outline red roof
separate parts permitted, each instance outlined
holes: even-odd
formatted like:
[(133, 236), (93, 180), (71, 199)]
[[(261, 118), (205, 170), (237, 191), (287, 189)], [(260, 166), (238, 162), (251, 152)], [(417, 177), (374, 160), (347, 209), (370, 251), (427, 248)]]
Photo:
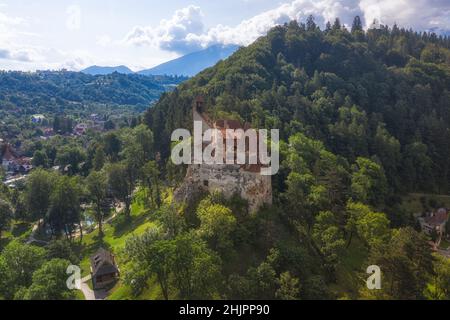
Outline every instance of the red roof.
[(12, 148), (8, 143), (5, 148), (4, 154), (3, 155), (3, 159), (8, 160), (6, 161), (11, 161), (17, 159), (17, 157), (12, 149)]
[(438, 212), (429, 217), (425, 218), (425, 222), (430, 225), (434, 226), (438, 226), (444, 223), (448, 220), (448, 213), (446, 209), (439, 209)]

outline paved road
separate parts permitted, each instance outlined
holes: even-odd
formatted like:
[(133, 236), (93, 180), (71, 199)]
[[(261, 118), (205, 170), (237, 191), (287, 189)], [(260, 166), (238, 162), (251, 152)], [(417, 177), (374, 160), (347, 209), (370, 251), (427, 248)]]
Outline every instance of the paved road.
[(33, 225), (32, 231), (26, 243), (27, 244), (31, 244), (35, 243), (45, 245), (49, 244), (48, 243), (47, 241), (39, 240), (35, 238), (35, 235), (38, 230), (40, 222), (41, 224), (42, 222), (42, 220)]
[(445, 257), (449, 258), (450, 260), (450, 250), (448, 250), (438, 249), (438, 253)]
[(107, 292), (103, 290), (93, 290), (89, 287), (88, 283), (91, 279), (90, 275), (81, 280), (81, 291), (82, 291), (84, 295), (86, 300), (104, 300), (107, 296)]

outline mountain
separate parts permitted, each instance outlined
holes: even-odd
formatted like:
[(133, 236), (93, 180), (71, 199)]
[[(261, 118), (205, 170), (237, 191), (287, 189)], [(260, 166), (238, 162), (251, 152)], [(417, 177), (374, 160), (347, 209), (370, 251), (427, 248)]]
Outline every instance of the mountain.
[(235, 45), (215, 45), (206, 49), (183, 56), (150, 69), (140, 71), (138, 74), (147, 75), (174, 75), (193, 76), (205, 69), (214, 65), (219, 61), (227, 58), (236, 51), (239, 47)]
[[(450, 64), (450, 39), (428, 33), (420, 33), (397, 28), (363, 30), (352, 33), (346, 30), (306, 30), (293, 22), (288, 26), (275, 28), (249, 46), (239, 50), (223, 62), (202, 72), (181, 85), (176, 92), (164, 96), (150, 112), (148, 119), (162, 117), (166, 123), (148, 124), (165, 127), (165, 133), (174, 128), (188, 127), (192, 100), (199, 94), (203, 94), (210, 108), (221, 108), (217, 111), (238, 114), (244, 120), (260, 127), (275, 126), (286, 140), (294, 133), (300, 131), (315, 139), (321, 140), (330, 151), (347, 159), (351, 163), (360, 156), (380, 158), (393, 189), (411, 191), (450, 191)], [(406, 160), (403, 153), (412, 152), (420, 144), (424, 159)], [(168, 135), (154, 140), (161, 142), (161, 147), (170, 146)], [(415, 161), (428, 167), (420, 169)], [(387, 155), (396, 149), (397, 155)], [(389, 148), (385, 143), (393, 143)], [(382, 148), (395, 149), (389, 151)]]
[[(154, 149), (170, 164), (171, 133), (178, 128), (192, 128), (192, 106), (199, 95), (203, 95), (203, 110), (214, 119), (235, 119), (239, 117), (254, 128), (279, 129), (280, 172), (272, 177), (273, 205), (249, 219), (245, 210), (239, 211), (236, 198), (226, 203), (236, 218), (240, 233), (234, 247), (235, 257), (230, 259), (228, 253), (223, 255), (227, 271), (240, 269), (239, 273), (223, 272), (227, 290), (220, 293), (229, 299), (275, 299), (281, 292), (268, 288), (277, 282), (276, 276), (301, 279), (302, 289), (294, 294), (301, 299), (337, 298), (368, 299), (421, 299), (429, 284), (427, 278), (433, 268), (433, 256), (426, 237), (415, 230), (414, 213), (432, 211), (446, 206), (426, 199), (450, 192), (450, 59), (450, 39), (432, 34), (385, 26), (364, 31), (357, 17), (351, 32), (340, 25), (339, 21), (321, 31), (310, 17), (305, 25), (295, 21), (274, 28), (265, 36), (182, 84), (171, 93), (163, 95), (157, 104), (148, 111), (144, 119), (154, 134)], [(370, 290), (360, 280), (368, 265), (383, 265), (383, 283), (390, 283), (389, 288)], [(417, 210), (409, 205), (411, 196), (421, 193), (422, 209)], [(247, 259), (250, 252), (260, 258)], [(204, 210), (207, 199), (198, 206)], [(183, 177), (183, 170), (179, 169), (179, 176)], [(211, 217), (218, 212), (211, 209)]]
[[(236, 51), (239, 47), (235, 45), (215, 45), (206, 49), (183, 56), (174, 60), (169, 61), (153, 68), (140, 71), (136, 74), (148, 76), (153, 75), (185, 76), (190, 77), (195, 75), (205, 69), (214, 65), (219, 61), (227, 58)], [(91, 75), (107, 75), (115, 72), (123, 74), (132, 74), (134, 72), (125, 66), (110, 67), (92, 66), (80, 71), (83, 73)]]
[(105, 66), (92, 66), (85, 69), (80, 72), (91, 75), (105, 75), (110, 74), (116, 72), (122, 74), (130, 74), (134, 72), (127, 67), (122, 65), (122, 66), (111, 67)]
[(112, 106), (118, 105), (138, 107), (144, 109), (154, 102), (165, 92), (171, 90), (187, 78), (164, 76), (142, 76), (134, 74), (127, 75), (118, 73), (94, 76), (79, 72), (55, 71), (41, 71), (34, 73), (12, 72), (0, 72), (0, 118), (1, 120), (1, 111), (20, 110), (20, 114), (33, 113), (64, 112), (66, 108), (70, 109), (77, 105), (102, 104)]

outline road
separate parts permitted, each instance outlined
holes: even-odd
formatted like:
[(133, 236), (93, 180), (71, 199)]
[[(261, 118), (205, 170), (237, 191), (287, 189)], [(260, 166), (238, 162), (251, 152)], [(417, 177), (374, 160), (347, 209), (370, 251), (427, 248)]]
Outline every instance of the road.
[(88, 282), (92, 280), (90, 275), (81, 280), (81, 291), (82, 291), (84, 295), (86, 300), (104, 300), (107, 296), (107, 292), (103, 290), (93, 290), (89, 287)]

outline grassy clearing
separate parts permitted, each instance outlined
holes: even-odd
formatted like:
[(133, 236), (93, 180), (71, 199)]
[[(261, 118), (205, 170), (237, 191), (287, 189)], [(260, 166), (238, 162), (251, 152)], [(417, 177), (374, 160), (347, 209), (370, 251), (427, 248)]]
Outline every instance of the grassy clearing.
[(446, 250), (450, 249), (450, 242), (448, 240), (444, 239), (443, 239), (440, 244), (440, 248)]
[(417, 214), (421, 214), (429, 210), (432, 206), (439, 207), (443, 207), (450, 208), (450, 196), (448, 195), (425, 194), (421, 193), (411, 193), (404, 197), (402, 206), (404, 210), (408, 213)]
[(114, 288), (110, 291), (110, 295), (108, 296), (107, 300), (127, 300), (131, 299), (136, 300), (164, 300), (162, 292), (155, 278), (151, 278), (147, 283), (147, 288), (143, 290), (143, 291), (138, 297), (133, 297), (131, 288), (119, 281)]
[[(102, 247), (111, 251), (116, 255), (119, 267), (122, 273), (125, 271), (126, 265), (120, 262), (120, 252), (124, 247), (128, 238), (133, 235), (140, 235), (155, 224), (152, 220), (152, 212), (146, 209), (141, 201), (134, 201), (131, 207), (130, 217), (128, 218), (122, 213), (109, 223), (103, 226), (104, 237), (100, 238), (98, 229), (84, 236), (80, 247), (80, 251), (82, 258), (80, 265), (83, 277), (89, 275), (90, 271), (90, 263), (89, 259), (91, 255), (95, 253), (98, 249)], [(125, 285), (122, 281), (118, 281), (118, 283), (110, 290), (110, 294), (107, 300), (119, 300), (130, 299), (132, 296), (131, 288)], [(154, 278), (148, 284), (148, 288), (139, 296), (135, 299), (142, 300), (147, 300), (162, 299), (162, 293)], [(139, 191), (134, 197), (140, 200), (142, 191)]]
[(102, 238), (99, 235), (99, 231), (97, 230), (83, 237), (82, 248), (82, 254), (83, 258), (81, 262), (81, 267), (83, 275), (84, 276), (88, 275), (90, 266), (89, 257), (93, 254), (100, 248), (104, 248), (110, 250), (116, 254), (124, 247), (128, 237), (132, 235), (140, 235), (155, 224), (150, 219), (150, 213), (147, 212), (141, 204), (134, 203), (131, 208), (131, 214), (130, 218), (125, 217), (125, 215), (121, 214), (109, 224), (104, 225), (103, 230), (104, 234)]
[(22, 241), (25, 241), (30, 235), (32, 231), (32, 224), (30, 223), (18, 221), (14, 221), (11, 226), (11, 227), (9, 231), (4, 231), (1, 233), (0, 242), (0, 251), (11, 241), (15, 239)]
[(81, 290), (75, 290), (75, 295), (74, 300), (85, 300), (84, 294), (83, 294)]

